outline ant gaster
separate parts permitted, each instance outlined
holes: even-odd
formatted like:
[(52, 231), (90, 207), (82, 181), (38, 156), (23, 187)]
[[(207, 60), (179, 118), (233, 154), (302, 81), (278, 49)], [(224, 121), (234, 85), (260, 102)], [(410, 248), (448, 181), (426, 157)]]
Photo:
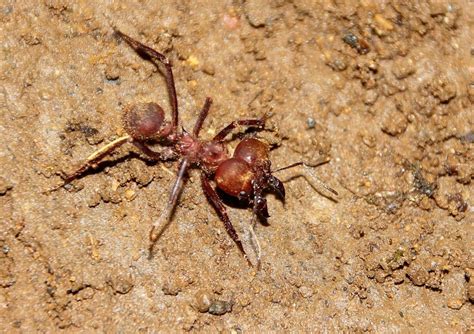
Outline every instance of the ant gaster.
[[(113, 141), (89, 156), (83, 164), (74, 172), (66, 176), (62, 185), (69, 183), (123, 144), (130, 143), (134, 145), (148, 157), (157, 161), (175, 160), (180, 159), (177, 177), (173, 185), (166, 207), (152, 226), (149, 237), (150, 241), (149, 251), (151, 256), (154, 244), (170, 221), (183, 185), (186, 172), (193, 165), (201, 170), (201, 181), (203, 192), (223, 222), (227, 232), (250, 263), (239, 237), (229, 218), (224, 205), (215, 188), (225, 193), (249, 204), (256, 216), (265, 219), (269, 217), (264, 191), (273, 191), (281, 200), (285, 200), (285, 188), (282, 182), (271, 173), (303, 164), (298, 163), (273, 171), (269, 157), (269, 145), (261, 140), (251, 137), (243, 138), (230, 157), (225, 144), (226, 137), (236, 128), (240, 126), (248, 127), (251, 131), (264, 129), (266, 118), (238, 120), (232, 122), (215, 135), (213, 139), (208, 141), (199, 139), (199, 134), (212, 102), (211, 98), (207, 97), (191, 133), (178, 129), (178, 104), (171, 62), (163, 55), (119, 31), (114, 32), (129, 45), (143, 58), (150, 61), (157, 67), (162, 64), (169, 94), (171, 109), (171, 122), (165, 121), (164, 110), (154, 102), (134, 104), (124, 108), (123, 126), (127, 134)], [(150, 142), (160, 142), (161, 151), (156, 151), (149, 147)], [(337, 195), (335, 191), (323, 184), (326, 189)], [(216, 183), (216, 188), (212, 186), (212, 181)]]

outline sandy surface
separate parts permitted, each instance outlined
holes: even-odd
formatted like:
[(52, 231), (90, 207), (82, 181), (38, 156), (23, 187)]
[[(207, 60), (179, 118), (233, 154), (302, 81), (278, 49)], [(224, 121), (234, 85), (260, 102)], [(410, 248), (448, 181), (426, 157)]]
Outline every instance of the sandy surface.
[[(0, 331), (9, 333), (70, 331), (85, 332), (219, 331), (235, 333), (256, 331), (439, 332), (466, 332), (473, 329), (474, 269), (473, 245), (474, 51), (472, 1), (240, 1), (126, 1), (114, 2), (20, 1), (3, 0), (0, 5)], [(164, 78), (113, 34), (112, 26), (163, 52), (173, 61), (183, 127), (190, 129), (207, 95), (215, 100), (202, 135), (207, 139), (233, 119), (259, 117), (272, 111), (271, 130), (261, 134), (281, 143), (270, 153), (274, 167), (327, 155), (332, 160), (315, 172), (341, 195), (337, 203), (319, 194), (301, 177), (287, 182), (287, 200), (284, 205), (269, 194), (270, 224), (255, 227), (263, 254), (261, 270), (249, 267), (201, 192), (197, 170), (192, 171), (172, 223), (157, 244), (155, 258), (147, 259), (148, 229), (164, 207), (177, 164), (148, 162), (133, 148), (126, 145), (66, 189), (44, 193), (95, 150), (123, 134), (120, 116), (125, 105), (139, 101), (157, 101), (170, 113)], [(250, 210), (233, 206), (228, 212), (245, 241), (252, 216)], [(282, 178), (297, 176), (289, 170)]]

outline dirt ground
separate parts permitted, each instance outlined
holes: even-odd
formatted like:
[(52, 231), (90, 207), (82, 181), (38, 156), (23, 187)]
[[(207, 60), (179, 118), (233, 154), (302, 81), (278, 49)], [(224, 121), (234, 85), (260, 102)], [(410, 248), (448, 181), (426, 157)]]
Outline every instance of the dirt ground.
[[(19, 1), (0, 1), (0, 210), (0, 332), (120, 332), (191, 331), (236, 333), (257, 331), (274, 332), (464, 332), (473, 331), (474, 269), (473, 243), (474, 111), (474, 3), (470, 1), (338, 1), (283, 0), (169, 1)], [(129, 103), (155, 101), (170, 110), (164, 79), (155, 68), (113, 35), (113, 26), (164, 53), (173, 61), (182, 125), (190, 130), (207, 95), (215, 99), (202, 136), (209, 138), (232, 120), (272, 114), (269, 129), (259, 135), (278, 143), (270, 155), (275, 168), (302, 160), (309, 162), (328, 156), (331, 162), (315, 169), (316, 174), (340, 194), (337, 202), (321, 195), (293, 169), (282, 173), (288, 193), (285, 205), (269, 193), (269, 225), (257, 225), (255, 231), (263, 251), (260, 271), (247, 264), (202, 193), (197, 171), (192, 170), (171, 224), (157, 243), (155, 255), (150, 261), (147, 250), (150, 225), (163, 210), (176, 169), (176, 163), (151, 163), (130, 146), (123, 146), (96, 169), (55, 192), (46, 192), (96, 149), (125, 133), (120, 122), (123, 107)], [(252, 213), (234, 204), (228, 211), (247, 248)]]

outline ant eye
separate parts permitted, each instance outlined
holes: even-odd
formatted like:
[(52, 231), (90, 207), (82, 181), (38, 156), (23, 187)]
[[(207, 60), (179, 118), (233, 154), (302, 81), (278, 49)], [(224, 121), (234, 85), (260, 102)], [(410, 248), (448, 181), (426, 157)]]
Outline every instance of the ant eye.
[(125, 107), (123, 118), (123, 126), (127, 133), (135, 139), (142, 140), (150, 139), (157, 134), (163, 124), (164, 116), (164, 111), (157, 103), (140, 103)]

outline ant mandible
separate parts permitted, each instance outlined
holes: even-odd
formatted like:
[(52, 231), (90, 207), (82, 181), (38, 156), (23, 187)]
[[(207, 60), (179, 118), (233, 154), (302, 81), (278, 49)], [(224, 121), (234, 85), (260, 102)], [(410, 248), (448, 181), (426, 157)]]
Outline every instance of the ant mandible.
[[(253, 137), (248, 137), (241, 140), (230, 157), (224, 140), (236, 127), (243, 126), (255, 131), (264, 129), (266, 118), (237, 120), (232, 122), (216, 134), (212, 140), (199, 140), (199, 133), (211, 107), (212, 99), (207, 97), (191, 133), (183, 129), (179, 131), (178, 103), (171, 63), (166, 56), (139, 42), (115, 29), (115, 34), (121, 38), (143, 58), (150, 61), (159, 68), (159, 63), (164, 66), (163, 74), (165, 78), (171, 105), (171, 122), (165, 121), (163, 109), (156, 103), (142, 103), (126, 106), (123, 115), (123, 126), (127, 134), (113, 141), (90, 155), (76, 171), (66, 176), (61, 186), (69, 183), (125, 143), (131, 143), (148, 157), (157, 161), (175, 160), (180, 159), (177, 177), (173, 185), (166, 207), (152, 226), (149, 237), (150, 241), (149, 254), (152, 255), (154, 245), (170, 221), (184, 183), (185, 174), (191, 166), (198, 167), (201, 172), (200, 176), (203, 192), (223, 222), (226, 230), (246, 259), (251, 264), (240, 239), (228, 216), (226, 209), (215, 188), (252, 206), (255, 215), (264, 219), (269, 217), (266, 200), (263, 194), (268, 191), (274, 192), (283, 202), (285, 198), (285, 188), (282, 181), (274, 176), (274, 172), (304, 164), (300, 162), (272, 171), (269, 156), (269, 145), (263, 141)], [(162, 148), (158, 152), (149, 147), (150, 142), (159, 142)], [(319, 182), (327, 190), (336, 195), (334, 190)], [(216, 188), (211, 185), (212, 180), (216, 183)]]

